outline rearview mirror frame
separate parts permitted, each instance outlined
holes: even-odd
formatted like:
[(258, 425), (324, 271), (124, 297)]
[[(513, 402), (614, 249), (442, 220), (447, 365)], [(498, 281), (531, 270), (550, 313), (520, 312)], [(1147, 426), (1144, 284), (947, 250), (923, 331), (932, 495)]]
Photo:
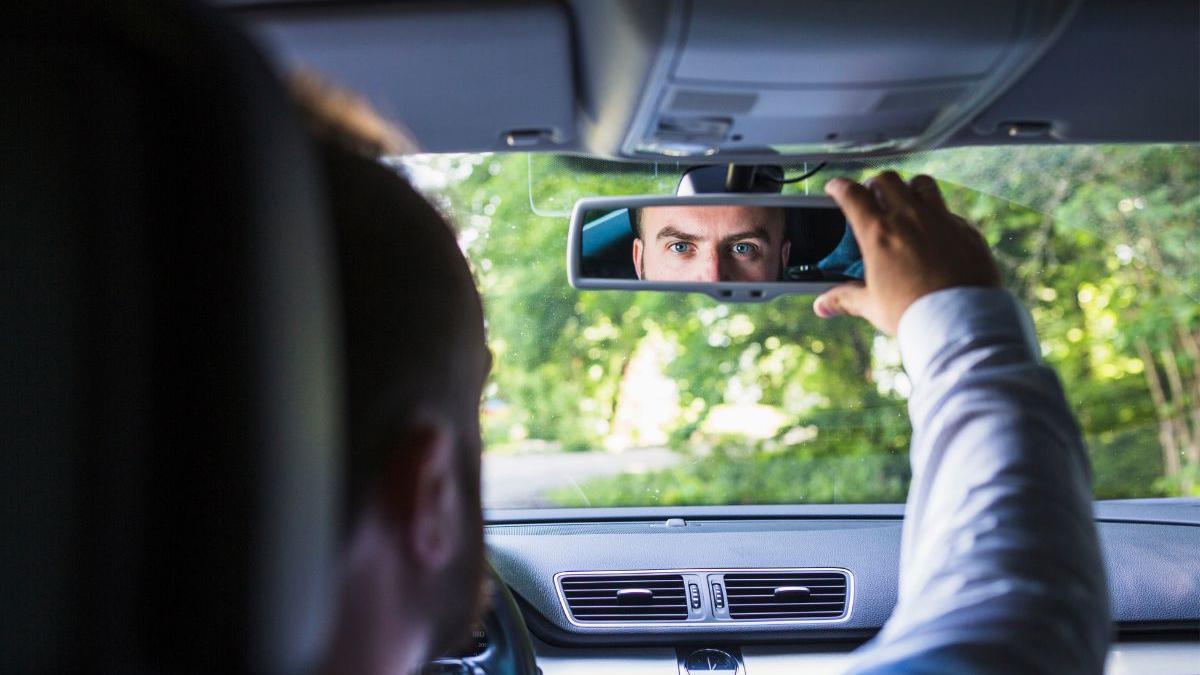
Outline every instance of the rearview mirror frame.
[(728, 205), (763, 207), (801, 208), (805, 207), (838, 208), (832, 199), (824, 196), (724, 193), (683, 196), (667, 195), (607, 197), (591, 197), (578, 200), (572, 211), (567, 241), (567, 263), (568, 281), (573, 288), (586, 290), (652, 291), (686, 293), (701, 293), (723, 302), (765, 302), (784, 295), (817, 295), (842, 282), (832, 281), (721, 282), (691, 282), (585, 277), (583, 273), (583, 231), (585, 214), (590, 211), (659, 206)]

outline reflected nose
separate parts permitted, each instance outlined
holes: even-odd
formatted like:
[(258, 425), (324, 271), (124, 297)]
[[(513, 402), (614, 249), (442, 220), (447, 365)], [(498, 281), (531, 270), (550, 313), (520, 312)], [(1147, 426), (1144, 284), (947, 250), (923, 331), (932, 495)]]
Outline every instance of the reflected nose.
[(697, 281), (714, 282), (727, 280), (722, 257), (714, 250), (709, 250), (705, 255), (699, 267), (699, 273)]

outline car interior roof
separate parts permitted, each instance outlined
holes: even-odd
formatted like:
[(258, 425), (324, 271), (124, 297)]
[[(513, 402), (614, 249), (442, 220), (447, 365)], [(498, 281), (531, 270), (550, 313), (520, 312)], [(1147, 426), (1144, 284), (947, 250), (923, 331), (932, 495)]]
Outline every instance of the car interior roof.
[[(611, 2), (389, 3), (339, 2), (275, 4), (244, 0), (220, 2), (249, 24), (284, 67), (313, 69), (365, 95), (386, 114), (404, 122), (428, 152), (550, 151), (623, 159), (647, 159), (629, 148), (646, 125), (661, 124), (668, 113), (684, 121), (730, 118), (733, 127), (769, 139), (787, 139), (796, 127), (814, 123), (816, 112), (766, 110), (793, 102), (803, 104), (816, 79), (827, 82), (819, 100), (859, 96), (873, 107), (864, 114), (853, 101), (818, 122), (839, 125), (837, 114), (878, 135), (898, 135), (926, 112), (906, 116), (903, 107), (941, 96), (939, 115), (968, 102), (955, 98), (970, 69), (936, 65), (941, 62), (970, 61), (976, 70), (1029, 42), (1041, 41), (1011, 82), (990, 82), (980, 94), (990, 102), (931, 141), (941, 146), (1041, 143), (1200, 142), (1200, 5), (1189, 0), (1168, 0), (1140, 5), (1136, 12), (1117, 0), (1047, 3), (1006, 0), (988, 12), (972, 3), (948, 9), (941, 2), (880, 3), (872, 10), (839, 20), (826, 3), (765, 2), (748, 5), (694, 1), (647, 0)], [(839, 69), (836, 61), (822, 61), (818, 36), (830, 33), (833, 45), (882, 30), (876, 23), (857, 28), (855, 23), (886, 10), (888, 22), (908, 14), (936, 17), (939, 44), (913, 24), (902, 26), (877, 45), (879, 59)], [(1024, 25), (1035, 7), (1057, 7), (1059, 23), (1037, 34), (988, 25), (998, 21)], [(860, 69), (887, 65), (886, 59), (908, 63), (894, 72), (895, 85), (876, 92)], [(724, 142), (716, 156), (731, 161), (761, 160), (763, 149)], [(933, 87), (906, 80), (932, 67), (943, 67), (946, 76)], [(830, 71), (804, 80), (787, 74), (811, 61)], [(720, 84), (695, 81), (707, 71), (720, 71)], [(721, 26), (736, 23), (738, 40), (725, 38)], [(796, 160), (819, 155), (814, 149), (778, 158)], [(713, 158), (682, 157), (680, 161), (709, 161)]]

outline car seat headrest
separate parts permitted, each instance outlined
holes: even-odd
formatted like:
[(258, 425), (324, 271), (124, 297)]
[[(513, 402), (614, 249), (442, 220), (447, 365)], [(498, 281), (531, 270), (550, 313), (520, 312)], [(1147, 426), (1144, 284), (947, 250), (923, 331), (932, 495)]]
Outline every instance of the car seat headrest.
[(339, 456), (342, 444), (334, 279), (320, 172), (285, 91), (250, 44), (210, 8), (180, 2), (51, 3), (5, 11), (0, 175), (5, 289), (4, 406), (12, 420), (0, 428), (5, 466), (0, 479), (13, 508), (0, 509), (3, 546), (0, 669), (24, 672), (139, 671), (295, 672), (310, 667), (322, 647), (332, 595)]

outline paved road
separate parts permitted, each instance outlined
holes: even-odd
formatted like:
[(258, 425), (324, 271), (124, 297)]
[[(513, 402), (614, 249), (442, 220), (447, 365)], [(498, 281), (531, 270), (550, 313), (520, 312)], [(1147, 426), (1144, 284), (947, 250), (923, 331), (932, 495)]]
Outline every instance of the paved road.
[(680, 460), (677, 454), (666, 448), (631, 449), (620, 453), (606, 452), (555, 452), (485, 455), (483, 466), (483, 499), (487, 508), (537, 508), (555, 506), (542, 496), (548, 491), (558, 488), (576, 486), (593, 477), (619, 474), (628, 471), (649, 471), (669, 467)]

